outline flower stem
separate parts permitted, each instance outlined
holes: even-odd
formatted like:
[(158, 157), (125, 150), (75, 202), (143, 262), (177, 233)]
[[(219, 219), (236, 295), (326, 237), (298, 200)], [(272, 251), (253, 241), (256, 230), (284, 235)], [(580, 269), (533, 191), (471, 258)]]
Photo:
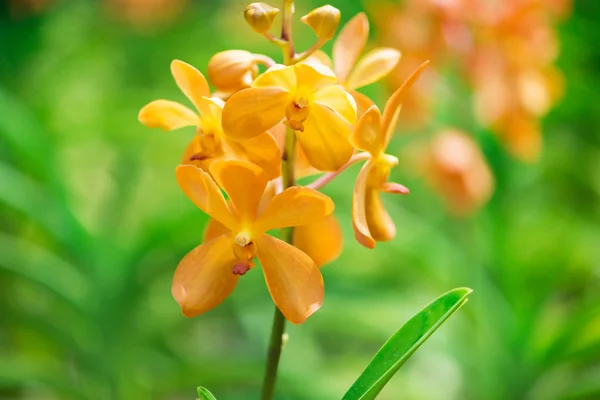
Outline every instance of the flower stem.
[(313, 182), (305, 186), (315, 190), (319, 190), (333, 180), (340, 174), (349, 167), (358, 162), (361, 161), (367, 160), (371, 157), (369, 153), (365, 152), (361, 152), (354, 155), (350, 158), (350, 160), (336, 171), (324, 174)]
[[(261, 400), (272, 400), (274, 394), (276, 378), (283, 345), (283, 338), (285, 330), (285, 318), (276, 305), (274, 315), (272, 328), (267, 357), (267, 362), (261, 396)], [(284, 150), (282, 158), (282, 176), (283, 190), (295, 185), (294, 167), (296, 140), (294, 130), (287, 126)], [(283, 0), (282, 30), (281, 41), (286, 44), (282, 46), (284, 61), (284, 65), (292, 65), (295, 57), (295, 52), (292, 40), (292, 28), (293, 0)], [(293, 228), (284, 228), (281, 232), (281, 238), (286, 242), (292, 244), (293, 240)]]

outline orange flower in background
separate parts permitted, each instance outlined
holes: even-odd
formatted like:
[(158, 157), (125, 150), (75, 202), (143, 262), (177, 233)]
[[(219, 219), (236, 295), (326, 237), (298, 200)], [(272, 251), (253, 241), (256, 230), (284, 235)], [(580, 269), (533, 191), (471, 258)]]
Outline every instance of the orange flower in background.
[(541, 139), (540, 120), (558, 99), (562, 92), (562, 78), (560, 72), (554, 67), (553, 63), (558, 53), (558, 43), (550, 22), (550, 17), (554, 12), (548, 3), (535, 0), (505, 2), (493, 9), (481, 7), (474, 22), (477, 46), (467, 67), (475, 92), (475, 109), (480, 122), (494, 131), (512, 154), (523, 160), (535, 160), (541, 149)]
[(477, 144), (468, 136), (462, 132), (450, 128), (437, 134), (431, 143), (423, 159), (422, 172), (430, 184), (446, 201), (450, 211), (457, 215), (466, 215), (474, 212), (489, 200), (494, 190), (494, 179), (489, 167)]
[(247, 160), (261, 167), (271, 179), (280, 175), (280, 168), (279, 149), (273, 137), (266, 132), (259, 133), (250, 140), (239, 142), (224, 135), (221, 123), (221, 116), (224, 103), (219, 98), (210, 98), (210, 91), (207, 81), (199, 71), (190, 65), (175, 59), (171, 64), (171, 71), (178, 86), (196, 108), (199, 114), (177, 102), (166, 100), (155, 100), (143, 107), (139, 112), (138, 119), (145, 125), (151, 128), (158, 127), (166, 131), (192, 126), (196, 127), (196, 134), (185, 150), (181, 162), (185, 164), (193, 164), (208, 172), (211, 163), (220, 159), (238, 159)]
[[(402, 77), (423, 59), (433, 59), (436, 63), (447, 62), (457, 66), (459, 71), (472, 86), (474, 93), (474, 108), (480, 123), (498, 136), (512, 155), (523, 160), (535, 160), (541, 148), (540, 120), (560, 97), (562, 90), (562, 76), (553, 64), (558, 52), (558, 43), (553, 25), (556, 19), (565, 15), (570, 7), (571, 0), (541, 0), (467, 1), (407, 0), (400, 5), (376, 5), (373, 9), (374, 20), (381, 33), (382, 44), (397, 47), (404, 53), (399, 66), (391, 75), (391, 86), (396, 87)], [(420, 120), (426, 118), (433, 104), (431, 94), (434, 88), (443, 87), (443, 78), (431, 75), (424, 77), (416, 88), (416, 94), (404, 105), (407, 112)]]
[(429, 62), (426, 62), (410, 76), (407, 80), (389, 99), (382, 115), (377, 106), (370, 107), (359, 120), (356, 126), (351, 139), (355, 147), (369, 153), (370, 157), (361, 169), (354, 188), (352, 207), (352, 219), (356, 240), (367, 248), (375, 248), (375, 241), (388, 241), (395, 237), (396, 230), (393, 222), (382, 204), (380, 196), (380, 191), (396, 194), (407, 194), (408, 190), (400, 184), (387, 182), (391, 169), (398, 164), (398, 158), (384, 153), (395, 130), (399, 115), (402, 102), (407, 92), (417, 79)]
[(328, 68), (322, 65), (301, 63), (289, 67), (278, 65), (271, 68), (261, 75), (252, 83), (252, 87), (238, 92), (229, 99), (223, 110), (223, 126), (226, 134), (237, 140), (248, 140), (272, 128), (282, 120), (295, 131), (296, 137), (307, 158), (314, 167), (323, 171), (335, 171), (347, 162), (355, 150), (348, 141), (352, 124), (356, 123), (356, 106), (353, 99), (337, 81), (335, 74)]
[[(240, 276), (253, 267), (253, 258), (259, 258), (269, 291), (275, 303), (287, 319), (293, 323), (302, 323), (321, 306), (323, 298), (323, 282), (321, 274), (315, 262), (299, 249), (265, 233), (273, 229), (297, 226), (321, 220), (333, 212), (334, 204), (327, 196), (308, 188), (300, 187), (291, 187), (276, 195), (259, 211), (260, 204), (269, 180), (261, 169), (247, 162), (235, 161), (216, 161), (210, 165), (210, 171), (215, 180), (207, 173), (192, 165), (182, 165), (176, 168), (177, 180), (184, 193), (202, 210), (225, 227), (227, 231), (200, 245), (185, 256), (178, 266), (173, 279), (172, 291), (185, 316), (193, 317), (209, 310), (221, 303), (233, 290)], [(218, 186), (228, 194), (230, 202), (229, 206)]]

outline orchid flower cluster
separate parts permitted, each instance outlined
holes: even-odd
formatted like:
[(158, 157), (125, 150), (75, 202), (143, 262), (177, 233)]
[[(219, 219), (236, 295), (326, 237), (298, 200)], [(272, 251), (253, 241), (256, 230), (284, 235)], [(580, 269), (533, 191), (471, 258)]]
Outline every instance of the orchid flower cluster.
[[(197, 68), (176, 59), (171, 64), (171, 72), (177, 85), (195, 109), (170, 100), (154, 100), (139, 111), (139, 121), (149, 127), (169, 131), (192, 126), (196, 130), (176, 169), (176, 179), (183, 192), (196, 206), (211, 217), (202, 242), (182, 259), (173, 275), (172, 292), (186, 317), (195, 317), (217, 306), (231, 293), (240, 278), (260, 262), (268, 289), (276, 306), (276, 321), (280, 312), (289, 322), (300, 324), (321, 307), (324, 295), (323, 279), (319, 268), (336, 258), (342, 249), (341, 228), (333, 214), (335, 202), (318, 191), (351, 165), (364, 161), (354, 187), (352, 205), (352, 222), (356, 240), (371, 250), (378, 241), (388, 241), (395, 237), (395, 227), (380, 198), (381, 193), (408, 194), (404, 185), (387, 181), (391, 170), (399, 163), (396, 157), (385, 152), (396, 127), (401, 106), (406, 94), (428, 63), (421, 65), (390, 98), (382, 111), (366, 96), (355, 90), (378, 80), (394, 69), (401, 54), (392, 48), (379, 48), (359, 57), (367, 43), (369, 24), (363, 12), (351, 19), (335, 39), (332, 59), (319, 49), (333, 37), (340, 21), (340, 11), (329, 5), (317, 8), (300, 19), (316, 33), (316, 43), (304, 52), (296, 53), (292, 39), (293, 1), (284, 0), (282, 11), (264, 3), (251, 3), (243, 13), (251, 28), (282, 49), (283, 59), (281, 64), (264, 55), (244, 50), (228, 50), (215, 54), (207, 64), (207, 79)], [(281, 13), (282, 37), (275, 37), (270, 31), (274, 18)], [(312, 183), (300, 187), (297, 178), (316, 177)], [(280, 230), (279, 238), (270, 234), (275, 228)]]

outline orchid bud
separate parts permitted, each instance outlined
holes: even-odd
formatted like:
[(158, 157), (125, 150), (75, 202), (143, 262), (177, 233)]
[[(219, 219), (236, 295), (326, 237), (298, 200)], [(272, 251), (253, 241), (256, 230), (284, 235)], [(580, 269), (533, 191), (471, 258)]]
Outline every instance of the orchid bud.
[(301, 22), (311, 27), (319, 39), (328, 40), (332, 38), (339, 24), (340, 18), (340, 11), (336, 8), (330, 5), (326, 5), (313, 10), (309, 13), (301, 18)]
[(227, 50), (215, 54), (210, 60), (208, 64), (208, 77), (210, 82), (221, 91), (230, 91), (234, 92), (250, 86), (251, 83), (258, 73), (258, 69), (255, 61), (256, 57), (252, 53), (242, 50)]
[(270, 29), (274, 19), (279, 12), (279, 9), (273, 7), (265, 3), (259, 2), (248, 5), (244, 13), (244, 16), (247, 22), (253, 30), (260, 34), (266, 33)]

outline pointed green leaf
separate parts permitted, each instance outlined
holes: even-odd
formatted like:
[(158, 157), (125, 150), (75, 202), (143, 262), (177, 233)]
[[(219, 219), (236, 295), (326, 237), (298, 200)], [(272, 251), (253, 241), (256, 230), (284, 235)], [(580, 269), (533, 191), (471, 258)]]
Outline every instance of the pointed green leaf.
[(216, 400), (216, 399), (212, 393), (207, 389), (203, 387), (198, 387), (197, 389), (199, 397), (198, 400)]
[(342, 400), (365, 400), (374, 399), (397, 371), (416, 350), (455, 312), (467, 301), (467, 296), (473, 291), (468, 288), (458, 288), (450, 291), (435, 300), (413, 317), (384, 344), (360, 376), (344, 396)]

